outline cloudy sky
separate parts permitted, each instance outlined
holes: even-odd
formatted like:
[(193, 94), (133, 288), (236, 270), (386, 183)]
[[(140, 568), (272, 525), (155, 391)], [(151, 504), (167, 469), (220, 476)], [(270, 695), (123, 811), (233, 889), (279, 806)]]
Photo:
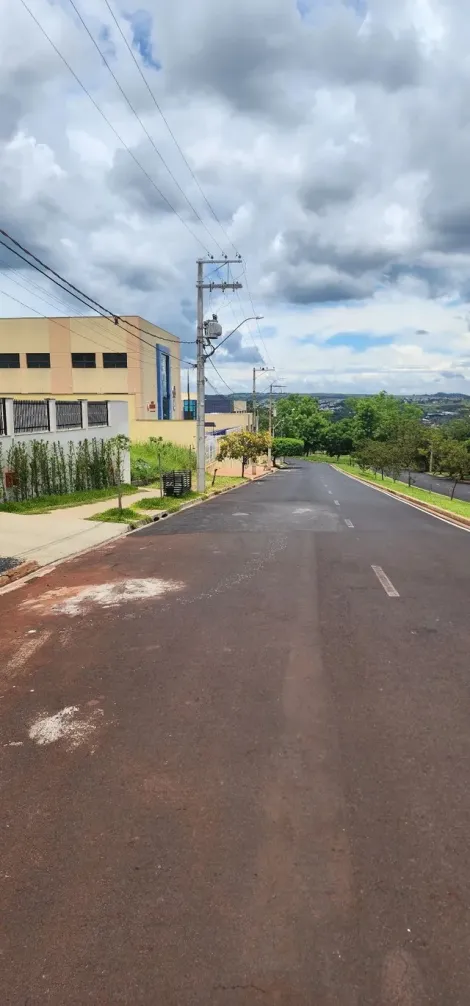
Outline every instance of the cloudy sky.
[[(291, 390), (344, 391), (470, 391), (470, 18), (465, 0), (235, 0), (108, 0), (61, 0), (0, 0), (0, 225), (114, 312), (139, 314), (190, 341), (194, 336), (195, 262), (198, 255), (242, 254), (250, 289), (239, 265), (232, 266), (232, 276), (245, 284), (239, 294), (207, 297), (207, 311), (217, 310), (226, 332), (255, 309), (265, 320), (239, 329), (216, 358), (218, 371), (232, 389), (249, 388), (253, 362), (275, 365), (277, 378)], [(62, 301), (59, 292), (0, 248), (0, 314), (29, 314), (18, 299), (43, 314), (79, 312), (81, 305)], [(108, 69), (81, 22), (79, 14), (107, 60)], [(151, 87), (147, 90), (125, 40)], [(218, 376), (211, 372), (215, 387), (225, 389)]]

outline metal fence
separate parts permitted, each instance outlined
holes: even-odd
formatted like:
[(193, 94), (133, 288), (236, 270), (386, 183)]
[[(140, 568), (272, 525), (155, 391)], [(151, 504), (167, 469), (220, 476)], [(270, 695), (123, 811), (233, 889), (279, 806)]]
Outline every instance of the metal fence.
[(82, 407), (80, 401), (56, 401), (56, 421), (57, 429), (72, 428), (82, 428)]
[(0, 399), (0, 436), (5, 435), (7, 431), (6, 418), (6, 412), (5, 399)]
[(205, 459), (206, 465), (213, 463), (216, 459), (218, 451), (219, 437), (212, 435), (205, 435)]
[(48, 400), (37, 401), (13, 401), (14, 422), (14, 433), (47, 431), (50, 429), (49, 404)]
[(108, 401), (88, 401), (88, 424), (90, 427), (108, 425)]

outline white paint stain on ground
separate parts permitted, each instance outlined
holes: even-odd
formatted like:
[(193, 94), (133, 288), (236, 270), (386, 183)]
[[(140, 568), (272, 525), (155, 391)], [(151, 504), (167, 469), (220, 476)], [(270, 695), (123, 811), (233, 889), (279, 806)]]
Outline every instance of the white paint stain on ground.
[(45, 631), (25, 641), (18, 648), (14, 654), (9, 660), (6, 666), (6, 672), (9, 674), (16, 672), (22, 668), (27, 662), (47, 641), (51, 635), (51, 631)]
[(293, 512), (294, 515), (302, 515), (306, 513), (310, 513), (312, 512), (312, 508), (308, 507), (300, 507), (296, 509)]
[(130, 579), (94, 585), (58, 588), (47, 592), (39, 597), (24, 602), (22, 607), (32, 610), (58, 614), (63, 614), (74, 617), (87, 612), (93, 607), (110, 608), (118, 607), (128, 602), (156, 598), (182, 589), (184, 585), (180, 582), (155, 578)]
[(102, 721), (104, 714), (102, 709), (96, 708), (82, 716), (78, 715), (80, 711), (78, 706), (69, 706), (52, 715), (41, 714), (34, 722), (29, 729), (29, 738), (41, 746), (49, 745), (64, 739), (69, 749), (76, 748), (90, 737)]

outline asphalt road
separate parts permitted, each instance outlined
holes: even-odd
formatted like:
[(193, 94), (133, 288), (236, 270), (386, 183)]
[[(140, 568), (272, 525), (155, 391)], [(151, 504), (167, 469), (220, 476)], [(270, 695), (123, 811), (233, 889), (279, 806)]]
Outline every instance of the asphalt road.
[(469, 643), (470, 534), (321, 465), (303, 463), (100, 548), (0, 597), (1, 834), (0, 999), (3, 1006), (363, 1006), (468, 1006), (470, 995), (470, 723)]
[[(423, 473), (414, 472), (412, 475), (412, 484), (418, 487), (450, 497), (454, 486), (453, 480)], [(460, 483), (455, 487), (454, 497), (462, 500), (470, 501), (470, 484), (464, 483)], [(401, 476), (402, 481), (408, 484), (408, 472), (403, 472)]]

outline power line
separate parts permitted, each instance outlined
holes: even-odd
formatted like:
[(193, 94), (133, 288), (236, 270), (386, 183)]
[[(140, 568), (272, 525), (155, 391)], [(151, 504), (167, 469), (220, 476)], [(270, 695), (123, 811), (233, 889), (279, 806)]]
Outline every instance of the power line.
[[(245, 280), (245, 284), (248, 295), (253, 313), (255, 317), (259, 313), (255, 310), (253, 300), (248, 282), (248, 279), (245, 265), (242, 261), (242, 273)], [(256, 317), (256, 322), (259, 336), (261, 340), (266, 356), (267, 362), (273, 364), (273, 360), (268, 353), (264, 339), (262, 335), (261, 330), (258, 319)]]
[(211, 358), (212, 357), (208, 357), (210, 363), (220, 380), (227, 388), (231, 395), (236, 393), (229, 386), (220, 373), (217, 369)]
[(152, 147), (166, 169), (185, 200), (197, 219), (211, 239), (216, 245), (220, 252), (224, 254), (222, 247), (214, 237), (189, 199), (184, 190), (175, 177), (171, 169), (160, 152), (153, 139), (123, 88), (99, 45), (87, 25), (85, 21), (73, 0), (68, 0), (74, 10), (82, 25), (111, 75), (124, 99), (142, 128)]
[[(73, 328), (71, 325), (69, 330), (66, 325), (61, 325), (64, 329), (82, 337), (97, 345), (103, 346), (103, 340), (107, 340), (112, 349), (116, 349), (122, 352), (122, 344), (112, 338), (110, 333), (102, 332), (92, 324), (92, 319), (80, 313), (77, 317), (81, 319), (95, 331), (100, 339), (100, 343), (91, 337), (87, 337), (84, 333)], [(20, 287), (30, 293), (32, 293), (31, 287), (38, 291), (39, 299), (52, 306), (57, 305), (63, 310), (63, 306), (57, 298), (43, 290), (40, 285), (30, 280), (25, 284), (17, 276), (9, 275), (3, 269), (2, 274), (9, 282), (13, 282)], [(133, 355), (127, 351), (127, 355), (137, 363), (140, 359), (137, 352)], [(18, 300), (17, 302), (20, 303), (29, 310), (36, 311), (36, 309)], [(148, 363), (154, 363), (154, 354), (148, 356)], [(52, 316), (55, 323), (60, 324), (59, 320), (60, 316)], [(36, 312), (42, 317), (47, 318), (42, 313)], [(3, 292), (8, 296), (13, 296), (5, 291)]]
[[(69, 295), (73, 296), (88, 308), (93, 310), (102, 317), (118, 325), (145, 345), (154, 347), (139, 335), (141, 331), (155, 339), (158, 337), (148, 329), (142, 328), (114, 313), (86, 294), (73, 284), (67, 280), (13, 238), (7, 232), (0, 228), (0, 234), (4, 234), (9, 240), (35, 261), (30, 261), (14, 248), (12, 248), (0, 238), (0, 244), (25, 262), (30, 267), (62, 289)], [(176, 357), (167, 350), (170, 357), (194, 367), (194, 361), (180, 360), (180, 357)], [(48, 276), (44, 269), (49, 271), (53, 276)], [(35, 262), (44, 267), (41, 269)], [(66, 284), (71, 288), (69, 289), (62, 284)], [(135, 328), (135, 332), (129, 330)], [(176, 343), (180, 345), (180, 339)]]
[[(47, 278), (49, 278), (46, 274), (31, 262), (23, 255), (15, 249), (10, 247), (7, 243), (0, 238), (0, 244), (19, 258), (26, 263), (29, 267), (34, 269)], [(89, 309), (91, 305), (77, 293), (72, 293), (69, 289), (56, 279), (51, 279), (54, 283), (70, 296), (73, 296), (82, 303)], [(0, 228), (0, 233), (4, 233), (3, 232)]]
[[(36, 270), (46, 277), (50, 281), (55, 282), (52, 276), (61, 281), (55, 285), (67, 284), (70, 289), (63, 288), (67, 294), (74, 296), (73, 291), (80, 296), (75, 299), (85, 298), (89, 303), (84, 302), (86, 307), (100, 313), (105, 312), (101, 315), (107, 317), (115, 324), (119, 324), (120, 320), (120, 316), (111, 311), (77, 287), (65, 278), (14, 238), (6, 231), (0, 227), (0, 233), (28, 256), (53, 275), (49, 277), (38, 269)], [(150, 335), (154, 338), (154, 333), (140, 327), (131, 322), (127, 321), (126, 323), (138, 331), (142, 331), (146, 334)], [(24, 257), (7, 245), (0, 238), (0, 242), (10, 251), (22, 258)], [(184, 344), (193, 345), (194, 340), (178, 340), (180, 344)], [(36, 268), (33, 264), (26, 259), (23, 260), (32, 268)]]
[(198, 236), (166, 197), (129, 147), (98, 104), (77, 75), (54, 42), (30, 8), (25, 0), (19, 0), (23, 5), (51, 45), (57, 54), (91, 102), (117, 138), (122, 146), (129, 154), (133, 160), (169, 208), (178, 218), (183, 225), (207, 254), (210, 254)]
[(211, 213), (237, 255), (238, 251), (219, 218), (212, 205), (206, 196), (195, 173), (191, 167), (167, 119), (163, 112), (151, 87), (137, 60), (133, 51), (116, 17), (108, 0), (104, 0), (107, 7), (143, 81), (178, 150)]

